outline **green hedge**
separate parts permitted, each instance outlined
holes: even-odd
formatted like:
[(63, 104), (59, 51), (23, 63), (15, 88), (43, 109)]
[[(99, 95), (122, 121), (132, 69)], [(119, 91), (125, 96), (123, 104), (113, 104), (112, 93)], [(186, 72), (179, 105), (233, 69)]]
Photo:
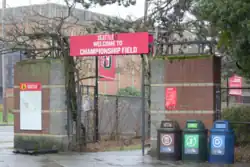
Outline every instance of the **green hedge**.
[(134, 87), (125, 87), (127, 88), (122, 88), (118, 90), (117, 95), (120, 96), (141, 96), (141, 92)]
[[(225, 120), (241, 122), (250, 122), (250, 106), (239, 106), (237, 107), (232, 107), (224, 109), (222, 114), (222, 118)], [(250, 125), (242, 124), (231, 124), (231, 127), (234, 129), (235, 133), (236, 140), (236, 144), (242, 144), (240, 145), (250, 144)]]

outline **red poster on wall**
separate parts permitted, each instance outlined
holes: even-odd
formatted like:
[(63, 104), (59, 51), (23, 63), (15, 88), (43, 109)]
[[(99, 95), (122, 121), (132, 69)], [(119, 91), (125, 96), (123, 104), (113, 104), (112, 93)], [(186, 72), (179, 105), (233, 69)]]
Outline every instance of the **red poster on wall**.
[[(242, 77), (235, 75), (229, 78), (229, 88), (242, 88)], [(242, 89), (229, 89), (229, 95), (231, 95), (242, 96)]]
[(170, 88), (166, 88), (165, 91), (165, 109), (168, 110), (172, 110), (176, 108), (177, 98), (177, 92), (176, 87), (168, 87)]
[(99, 76), (102, 77), (98, 80), (101, 81), (113, 81), (115, 79), (116, 67), (116, 56), (100, 56), (99, 59)]

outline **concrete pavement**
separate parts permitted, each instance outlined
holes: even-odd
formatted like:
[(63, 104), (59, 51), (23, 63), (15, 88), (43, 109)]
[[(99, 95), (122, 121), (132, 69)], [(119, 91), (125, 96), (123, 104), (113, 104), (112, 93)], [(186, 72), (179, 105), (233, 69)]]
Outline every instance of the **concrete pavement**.
[[(169, 162), (159, 161), (148, 156), (141, 156), (141, 151), (123, 151), (121, 152), (113, 152), (91, 153), (78, 154), (76, 153), (69, 153), (65, 154), (65, 153), (60, 154), (48, 155), (33, 156), (25, 155), (15, 155), (11, 153), (6, 154), (0, 154), (0, 167), (28, 167), (26, 166), (35, 167), (160, 167), (164, 166), (169, 167), (224, 167), (229, 165), (216, 165), (204, 164), (186, 163), (184, 164), (180, 162)], [(229, 167), (249, 167), (249, 164), (236, 164)]]
[(7, 142), (13, 142), (14, 133), (14, 129), (13, 126), (0, 126), (0, 143)]
[[(12, 153), (13, 141), (13, 127), (9, 126), (8, 127), (0, 126), (0, 167), (62, 167), (163, 167), (161, 166), (170, 167), (221, 167), (225, 165), (196, 164), (194, 163), (186, 163), (184, 164), (180, 162), (166, 162), (157, 160), (147, 155), (143, 157), (140, 150), (136, 151), (129, 151), (111, 152), (89, 153), (65, 153), (35, 156), (25, 155), (16, 154)], [(249, 167), (249, 164), (236, 164), (234, 165), (230, 165), (230, 167)]]
[(0, 154), (1, 154), (13, 148), (14, 133), (13, 130), (14, 132), (13, 126), (0, 126)]

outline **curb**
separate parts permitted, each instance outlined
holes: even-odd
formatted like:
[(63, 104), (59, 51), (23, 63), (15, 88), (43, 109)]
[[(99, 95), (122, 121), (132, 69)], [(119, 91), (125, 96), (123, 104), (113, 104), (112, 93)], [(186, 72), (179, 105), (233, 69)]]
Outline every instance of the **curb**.
[(0, 126), (14, 126), (14, 124), (2, 123), (0, 123)]

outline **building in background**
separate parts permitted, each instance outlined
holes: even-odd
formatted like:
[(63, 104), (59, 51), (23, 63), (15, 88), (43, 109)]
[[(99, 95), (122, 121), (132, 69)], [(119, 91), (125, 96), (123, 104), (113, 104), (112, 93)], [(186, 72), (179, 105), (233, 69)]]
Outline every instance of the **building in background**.
[[(140, 89), (140, 82), (141, 78), (140, 74), (141, 64), (140, 55), (135, 55), (131, 56), (117, 56), (116, 60), (115, 77), (113, 81), (99, 81), (99, 94), (116, 94), (119, 89), (131, 86)], [(52, 18), (64, 16), (67, 12), (67, 7), (63, 5), (52, 3), (43, 4), (8, 8), (5, 9), (5, 18), (13, 17), (24, 21), (28, 29), (33, 23), (26, 18), (32, 18), (34, 15), (34, 11), (39, 13), (40, 15)], [(67, 34), (72, 35), (82, 35), (86, 33), (86, 25), (89, 25), (95, 21), (101, 19), (109, 17), (105, 15), (94, 13), (86, 10), (78, 9), (74, 9), (73, 15), (79, 19), (78, 23), (67, 29)], [(14, 78), (13, 76), (15, 63), (19, 61), (24, 59), (24, 54), (20, 52), (16, 52), (14, 53), (9, 53), (5, 55), (5, 64), (6, 96), (8, 99), (12, 99), (13, 95)], [(93, 76), (94, 72), (95, 62), (93, 58), (87, 64), (87, 68), (84, 60), (81, 65), (85, 70), (87, 69), (89, 71), (82, 71), (82, 75), (83, 73), (86, 78), (86, 72), (88, 76)], [(1, 94), (2, 90), (2, 84), (1, 61), (0, 64), (0, 100), (1, 104), (3, 95)], [(90, 85), (94, 85), (94, 78), (84, 80), (82, 84)], [(6, 19), (5, 24), (5, 29), (14, 24), (11, 20)], [(11, 104), (10, 100), (6, 100), (8, 104)], [(2, 13), (0, 12), (0, 18)], [(6, 107), (9, 108), (14, 108), (12, 107)]]
[[(5, 54), (5, 61), (4, 59), (5, 67), (5, 87), (6, 85), (5, 93), (6, 101), (5, 101), (7, 109), (8, 110), (14, 109), (13, 108), (13, 103), (14, 97), (13, 99), (14, 77), (14, 67), (16, 63), (27, 58), (25, 56), (22, 52), (12, 52), (14, 53), (9, 53)], [(1, 90), (1, 97), (0, 95), (1, 105), (3, 102), (2, 85), (2, 68), (0, 68), (1, 78), (0, 76)], [(0, 64), (2, 65), (1, 63), (2, 59), (0, 59)]]
[[(103, 81), (99, 80), (99, 94), (105, 94), (114, 95), (120, 90), (118, 89), (129, 87), (133, 87), (140, 91), (141, 83), (141, 59), (140, 55), (129, 55), (127, 56), (116, 56), (116, 62), (115, 75), (114, 80), (108, 81)], [(95, 76), (95, 60), (96, 59), (92, 58), (91, 63), (86, 64), (89, 66), (84, 68), (88, 70), (88, 76)], [(82, 84), (85, 85), (95, 85), (95, 78), (90, 78), (92, 79), (83, 80)]]

